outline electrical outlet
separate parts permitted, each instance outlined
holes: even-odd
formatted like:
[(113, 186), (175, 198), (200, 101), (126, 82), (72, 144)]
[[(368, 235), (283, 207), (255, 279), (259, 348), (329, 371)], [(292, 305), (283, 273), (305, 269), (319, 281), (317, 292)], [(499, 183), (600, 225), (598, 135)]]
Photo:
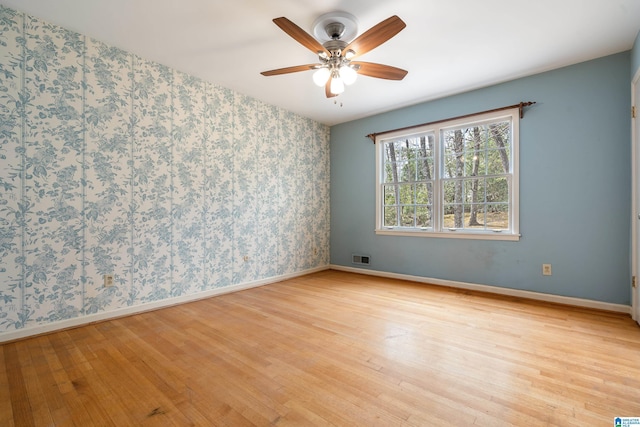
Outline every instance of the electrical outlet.
[(551, 264), (543, 264), (542, 267), (542, 274), (546, 276), (551, 276), (552, 274), (552, 268)]
[(103, 274), (104, 286), (105, 287), (110, 287), (114, 286), (114, 276), (111, 274), (105, 274), (104, 276)]

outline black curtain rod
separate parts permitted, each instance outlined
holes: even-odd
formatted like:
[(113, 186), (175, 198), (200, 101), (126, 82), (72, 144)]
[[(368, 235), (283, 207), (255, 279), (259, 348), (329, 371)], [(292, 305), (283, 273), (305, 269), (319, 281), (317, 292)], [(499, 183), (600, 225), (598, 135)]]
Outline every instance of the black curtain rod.
[(473, 116), (480, 114), (490, 113), (505, 110), (516, 108), (520, 108), (519, 109), (520, 118), (523, 118), (524, 112), (524, 107), (530, 106), (536, 103), (535, 101), (533, 102), (521, 102), (517, 104), (484, 111), (480, 112), (463, 115), (459, 116), (430, 122), (417, 125), (409, 126), (365, 135), (369, 138), (375, 143), (376, 141), (376, 137), (386, 134), (398, 131), (406, 130), (418, 127), (426, 126), (443, 122), (465, 118)]

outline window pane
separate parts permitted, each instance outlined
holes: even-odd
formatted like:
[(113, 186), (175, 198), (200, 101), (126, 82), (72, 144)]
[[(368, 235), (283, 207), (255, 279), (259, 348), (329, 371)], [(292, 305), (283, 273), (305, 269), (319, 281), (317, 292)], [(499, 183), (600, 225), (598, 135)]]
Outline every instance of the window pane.
[(509, 188), (508, 181), (506, 177), (499, 177), (495, 178), (487, 178), (486, 181), (486, 198), (487, 202), (508, 202), (509, 198)]
[(383, 148), (384, 154), (384, 162), (385, 164), (389, 164), (391, 162), (395, 161), (395, 154), (392, 155), (391, 150), (393, 147), (393, 143), (392, 143), (386, 142), (388, 143), (384, 143), (384, 150)]
[(463, 187), (462, 180), (449, 180), (443, 182), (443, 198), (445, 204), (450, 203), (462, 203), (463, 199)]
[(465, 218), (465, 228), (480, 229), (484, 229), (486, 220), (485, 213), (485, 204), (473, 204), (469, 206), (469, 216)]
[(400, 182), (414, 182), (416, 177), (416, 162), (414, 158), (410, 160), (402, 163), (401, 168), (399, 168), (400, 174), (399, 178)]
[(416, 184), (416, 204), (428, 204), (428, 205), (432, 204), (432, 200), (433, 196), (432, 191), (432, 183), (423, 183), (419, 184)]
[(487, 125), (487, 149), (499, 148), (503, 148), (508, 145), (510, 145), (510, 131), (511, 126), (509, 121), (505, 121), (501, 122), (495, 123)]
[(462, 204), (448, 204), (444, 206), (444, 213), (443, 224), (444, 228), (463, 228), (463, 213), (464, 213)]
[(425, 206), (418, 205), (416, 208), (416, 227), (432, 227), (431, 218), (431, 209), (429, 206)]
[(384, 226), (389, 227), (394, 227), (398, 225), (398, 217), (397, 219), (398, 207), (396, 206), (388, 206), (384, 208)]
[(406, 160), (407, 158), (406, 154), (406, 150), (402, 141), (395, 141), (392, 146), (394, 147), (396, 157), (396, 161), (401, 162)]
[(384, 205), (391, 205), (398, 204), (400, 200), (396, 200), (396, 194), (397, 186), (393, 185), (384, 185)]
[(414, 227), (415, 225), (415, 206), (403, 206), (402, 211), (401, 226), (406, 227)]
[(393, 170), (393, 178), (394, 176), (393, 182), (405, 182), (406, 180), (404, 176), (405, 170), (405, 166), (406, 162), (402, 161), (400, 161), (393, 164), (392, 163), (392, 167), (395, 167), (395, 170)]
[(464, 161), (465, 167), (465, 176), (481, 176), (486, 174), (486, 153), (483, 151), (479, 151), (473, 150), (465, 153)]
[(485, 199), (485, 186), (486, 178), (472, 178), (464, 181), (464, 203), (484, 203)]
[(418, 144), (418, 158), (434, 158), (434, 134), (429, 134), (427, 135), (422, 135), (417, 138)]
[(417, 163), (416, 165), (417, 171), (417, 175), (416, 180), (421, 181), (430, 180), (434, 178), (433, 173), (434, 175), (434, 167), (433, 158), (427, 158), (423, 159), (417, 159)]
[(458, 154), (462, 154), (464, 147), (464, 134), (462, 129), (457, 129), (453, 130), (447, 130), (442, 132), (444, 154), (449, 156)]
[(384, 171), (383, 182), (394, 182), (393, 176), (394, 166), (390, 163), (385, 163), (384, 166)]
[(488, 125), (487, 138), (487, 150), (489, 150), (489, 158), (492, 160), (488, 162), (489, 174), (504, 173), (509, 173), (510, 167), (511, 126), (509, 121), (502, 121), (504, 122), (495, 123)]
[(465, 163), (463, 154), (456, 154), (454, 155), (445, 155), (444, 159), (444, 163), (443, 174), (444, 178), (448, 178), (463, 177), (464, 175)]
[(414, 190), (415, 187), (414, 184), (399, 184), (400, 194), (400, 204), (405, 204), (407, 205), (415, 203)]
[(509, 219), (508, 204), (495, 204), (491, 205), (487, 205), (487, 229), (509, 229)]
[(487, 150), (487, 173), (492, 175), (509, 173), (509, 169), (510, 159), (509, 150), (505, 149)]

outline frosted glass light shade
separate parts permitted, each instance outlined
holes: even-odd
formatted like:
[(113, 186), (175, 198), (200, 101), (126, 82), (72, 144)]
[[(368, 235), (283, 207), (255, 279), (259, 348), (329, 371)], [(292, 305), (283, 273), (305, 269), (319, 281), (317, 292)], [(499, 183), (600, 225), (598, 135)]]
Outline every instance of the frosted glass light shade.
[(331, 72), (328, 68), (320, 68), (314, 72), (313, 76), (313, 80), (316, 85), (321, 87), (325, 85), (330, 76)]
[(335, 95), (343, 93), (345, 89), (344, 83), (340, 77), (338, 76), (333, 76), (331, 80), (330, 88), (330, 92)]
[(352, 68), (348, 66), (344, 66), (340, 68), (340, 75), (344, 83), (344, 84), (349, 85), (353, 84), (356, 81), (357, 77), (357, 72)]

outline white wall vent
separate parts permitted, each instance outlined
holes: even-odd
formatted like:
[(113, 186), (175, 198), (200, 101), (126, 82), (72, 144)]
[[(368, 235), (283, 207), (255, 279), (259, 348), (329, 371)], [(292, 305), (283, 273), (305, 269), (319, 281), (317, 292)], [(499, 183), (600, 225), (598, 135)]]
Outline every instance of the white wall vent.
[(369, 265), (370, 263), (370, 256), (361, 254), (352, 254), (352, 262), (353, 264), (362, 265)]

